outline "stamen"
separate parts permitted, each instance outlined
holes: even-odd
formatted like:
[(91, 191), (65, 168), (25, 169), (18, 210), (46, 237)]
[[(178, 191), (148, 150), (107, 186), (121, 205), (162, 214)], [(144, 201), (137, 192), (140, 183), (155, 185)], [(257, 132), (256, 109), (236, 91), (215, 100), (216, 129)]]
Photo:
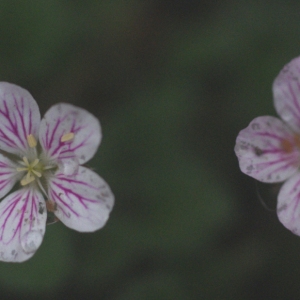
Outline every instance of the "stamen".
[(41, 177), (43, 175), (41, 173), (35, 170), (31, 170), (32, 174), (33, 172), (37, 177)]
[(35, 138), (32, 134), (31, 134), (27, 136), (27, 141), (29, 145), (29, 147), (33, 148), (37, 146), (37, 142)]
[(26, 171), (29, 169), (27, 168), (17, 168), (17, 172)]
[(33, 168), (34, 167), (39, 163), (39, 159), (35, 159), (30, 166)]
[(35, 177), (33, 176), (27, 176), (29, 173), (20, 181), (22, 182), (20, 182), (22, 186), (24, 186), (34, 181), (35, 179)]
[(37, 179), (38, 186), (39, 186), (42, 192), (47, 199), (48, 196), (46, 192), (39, 179)]
[(23, 158), (23, 162), (24, 161), (26, 166), (29, 167), (29, 165), (30, 165), (28, 160), (27, 157), (24, 156)]
[(65, 134), (61, 137), (61, 142), (64, 142), (72, 140), (74, 137), (74, 133), (72, 132)]
[(42, 169), (44, 170), (48, 170), (53, 169), (58, 167), (54, 165), (49, 165), (51, 166), (46, 166)]
[(38, 165), (39, 161), (39, 159), (35, 159), (30, 165), (28, 158), (24, 156), (22, 165), (26, 166), (24, 167), (19, 167), (15, 169), (19, 172), (26, 171), (27, 171), (27, 173), (23, 178), (21, 181), (21, 185), (23, 186), (28, 184), (36, 179), (35, 175), (36, 176), (40, 178), (41, 176), (42, 178), (42, 173), (36, 170), (34, 170), (34, 167)]
[(31, 180), (29, 179), (33, 177), (34, 179), (33, 175), (32, 177), (30, 172), (29, 170), (25, 177), (25, 178), (27, 181)]

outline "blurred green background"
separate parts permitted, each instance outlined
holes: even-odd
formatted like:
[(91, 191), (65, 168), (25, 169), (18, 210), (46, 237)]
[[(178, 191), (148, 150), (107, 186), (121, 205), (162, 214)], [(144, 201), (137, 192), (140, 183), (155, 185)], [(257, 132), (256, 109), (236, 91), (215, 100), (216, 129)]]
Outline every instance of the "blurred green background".
[(59, 102), (67, 102), (86, 108), (100, 119), (104, 136), (102, 144), (93, 160), (88, 162), (109, 184), (116, 197), (115, 207), (106, 226), (96, 233), (82, 234), (71, 230), (58, 223), (48, 226), (44, 242), (32, 259), (22, 264), (0, 263), (0, 283), (1, 299), (89, 299), (118, 300), (223, 299), (300, 299), (300, 238), (292, 234), (279, 223), (275, 212), (276, 200), (269, 201), (270, 212), (264, 208), (256, 193), (260, 186), (240, 172), (233, 150), (237, 133), (255, 117), (261, 115), (275, 115), (272, 101), (271, 84), (283, 66), (300, 53), (300, 2), (288, 0), (263, 1), (177, 0), (127, 0), (98, 1), (94, 0), (1, 0), (0, 5), (0, 80), (15, 83), (29, 90), (37, 101), (43, 114), (52, 105)]

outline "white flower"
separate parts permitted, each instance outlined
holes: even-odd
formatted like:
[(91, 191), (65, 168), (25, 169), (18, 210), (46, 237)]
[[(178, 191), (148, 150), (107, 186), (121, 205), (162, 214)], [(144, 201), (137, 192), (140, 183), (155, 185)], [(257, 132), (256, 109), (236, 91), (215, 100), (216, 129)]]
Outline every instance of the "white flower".
[[(55, 105), (49, 109), (41, 121), (38, 105), (29, 92), (18, 86), (4, 82), (0, 82), (0, 198), (3, 198), (0, 204), (0, 261), (22, 262), (30, 258), (36, 251), (42, 242), (45, 231), (47, 215), (47, 210), (55, 214), (58, 219), (67, 226), (77, 231), (86, 232), (98, 230), (105, 225), (114, 203), (114, 196), (105, 181), (95, 173), (82, 165), (93, 157), (101, 141), (101, 131), (99, 122), (94, 116), (83, 109), (64, 103)], [(6, 196), (6, 195), (16, 184), (21, 185), (19, 189)]]

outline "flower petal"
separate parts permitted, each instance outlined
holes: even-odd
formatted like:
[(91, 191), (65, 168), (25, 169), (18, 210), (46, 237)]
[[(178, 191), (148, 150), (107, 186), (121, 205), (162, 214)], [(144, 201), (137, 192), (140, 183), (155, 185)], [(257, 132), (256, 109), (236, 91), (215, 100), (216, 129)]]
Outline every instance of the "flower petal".
[(294, 233), (300, 236), (300, 173), (297, 173), (284, 183), (279, 193), (278, 197), (277, 210), (277, 214), (279, 219), (283, 225)]
[(49, 181), (49, 198), (56, 203), (54, 211), (55, 215), (67, 226), (78, 231), (85, 232), (94, 231), (99, 229), (105, 225), (114, 204), (114, 197), (107, 183), (96, 173), (84, 167), (80, 166), (76, 175), (72, 176), (67, 176), (61, 173), (56, 174), (56, 176)]
[(0, 154), (0, 198), (4, 197), (12, 188), (20, 177), (20, 175), (17, 171), (16, 169), (17, 167), (11, 160), (4, 156), (4, 155)]
[(81, 165), (93, 157), (101, 141), (101, 130), (99, 121), (91, 114), (85, 110), (69, 104), (57, 104), (50, 108), (45, 115), (41, 123), (39, 136), (41, 144), (45, 152), (50, 158), (65, 159), (76, 157)]
[(300, 143), (300, 137), (296, 136), (282, 121), (274, 117), (268, 116), (255, 118), (247, 128), (243, 129), (239, 134), (236, 141), (235, 152), (238, 158), (241, 171), (254, 178), (263, 182), (281, 182), (294, 174), (299, 166), (300, 159), (300, 155), (297, 143)]
[(14, 262), (21, 262), (27, 260), (34, 254), (41, 244), (45, 232), (46, 214), (45, 202), (41, 193), (32, 188), (24, 188), (7, 196), (0, 204), (0, 260)]
[(31, 134), (37, 139), (40, 120), (40, 113), (36, 102), (28, 91), (16, 85), (4, 82), (0, 82), (0, 149), (12, 153), (19, 155), (26, 153), (29, 147), (27, 137)]
[(288, 123), (293, 129), (299, 132), (300, 126), (300, 57), (297, 57), (290, 62), (286, 65), (284, 67), (276, 78), (273, 84), (274, 105), (278, 113), (284, 121)]

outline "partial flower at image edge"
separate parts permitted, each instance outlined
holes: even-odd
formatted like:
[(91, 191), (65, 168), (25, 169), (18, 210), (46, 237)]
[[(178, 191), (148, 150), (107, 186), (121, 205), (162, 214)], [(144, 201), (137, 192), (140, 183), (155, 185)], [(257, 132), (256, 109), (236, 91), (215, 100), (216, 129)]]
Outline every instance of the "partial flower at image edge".
[(282, 224), (296, 235), (300, 235), (300, 170), (299, 172), (300, 164), (300, 56), (285, 65), (273, 83), (273, 91), (274, 105), (277, 112), (281, 119), (271, 116), (263, 116), (255, 118), (245, 129), (241, 130), (236, 139), (235, 152), (238, 158), (240, 168), (242, 172), (262, 182), (269, 183), (273, 183), (284, 182), (278, 195), (277, 204), (277, 215)]
[[(0, 205), (0, 260), (10, 262), (22, 262), (30, 258), (37, 250), (41, 244), (45, 233), (47, 217), (47, 211), (71, 229), (82, 232), (91, 232), (102, 228), (107, 221), (114, 204), (114, 197), (107, 183), (96, 173), (82, 165), (92, 158), (98, 149), (102, 138), (100, 123), (93, 115), (81, 108), (65, 103), (56, 104), (50, 108), (42, 119), (36, 102), (28, 91), (16, 85), (5, 82), (0, 82), (0, 196), (1, 200)], [(8, 194), (17, 183), (21, 187), (12, 193)]]

